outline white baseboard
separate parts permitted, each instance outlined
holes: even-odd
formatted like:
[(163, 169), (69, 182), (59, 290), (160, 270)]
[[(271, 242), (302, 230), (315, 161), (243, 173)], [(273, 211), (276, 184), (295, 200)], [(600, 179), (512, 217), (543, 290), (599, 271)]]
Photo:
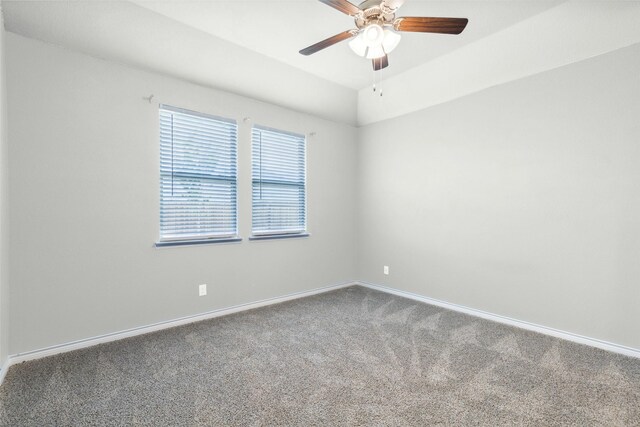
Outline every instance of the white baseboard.
[(578, 343), (633, 357), (640, 358), (640, 350), (564, 331), (483, 311), (391, 288), (361, 281), (353, 281), (262, 300), (162, 322), (58, 345), (32, 351), (11, 355), (5, 360), (0, 369), (0, 385), (1, 385), (11, 365), (97, 345), (139, 335), (244, 311), (327, 292), (351, 286), (356, 285), (414, 300), (509, 325)]
[(617, 344), (604, 341), (536, 324), (507, 317), (480, 310), (427, 297), (375, 284), (359, 281), (355, 284), (368, 288), (426, 303), (489, 320), (532, 331), (578, 343), (640, 359), (640, 349), (636, 349)]
[(1, 386), (3, 382), (7, 373), (8, 369), (10, 365), (10, 359), (11, 358), (7, 357), (2, 364), (2, 366), (0, 368), (0, 384)]
[(12, 365), (24, 362), (97, 345), (122, 339), (178, 326), (249, 310), (331, 291), (355, 285), (357, 282), (346, 282), (339, 284), (290, 294), (216, 310), (199, 314), (161, 322), (149, 325), (71, 342), (27, 352), (10, 355), (5, 362), (0, 371), (0, 386), (8, 369)]

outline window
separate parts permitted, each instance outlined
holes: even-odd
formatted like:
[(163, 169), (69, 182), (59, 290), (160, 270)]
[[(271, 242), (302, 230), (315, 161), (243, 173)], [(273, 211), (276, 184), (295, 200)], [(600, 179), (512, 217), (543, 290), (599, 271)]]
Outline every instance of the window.
[(192, 241), (231, 238), (237, 236), (237, 126), (235, 121), (211, 116), (167, 106), (160, 105), (160, 242)]
[(306, 144), (304, 136), (257, 126), (253, 126), (252, 134), (252, 232), (254, 236), (305, 234), (306, 228)]

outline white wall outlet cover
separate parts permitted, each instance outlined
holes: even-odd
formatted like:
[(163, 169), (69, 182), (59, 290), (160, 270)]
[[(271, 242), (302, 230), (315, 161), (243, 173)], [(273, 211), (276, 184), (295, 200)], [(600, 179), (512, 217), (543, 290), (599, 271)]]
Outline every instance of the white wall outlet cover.
[(385, 275), (389, 275), (389, 266), (384, 266), (383, 271), (383, 272)]
[(199, 286), (199, 296), (203, 296), (207, 295), (207, 286), (206, 284), (202, 284), (200, 285)]

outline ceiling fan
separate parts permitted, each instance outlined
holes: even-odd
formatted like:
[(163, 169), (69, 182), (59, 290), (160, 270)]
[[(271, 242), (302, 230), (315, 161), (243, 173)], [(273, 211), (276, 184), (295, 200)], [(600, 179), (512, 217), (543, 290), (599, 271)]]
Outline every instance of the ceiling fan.
[(469, 20), (465, 18), (418, 17), (395, 17), (396, 12), (405, 0), (365, 0), (357, 6), (346, 0), (318, 0), (323, 3), (353, 17), (357, 28), (348, 30), (328, 38), (299, 51), (303, 55), (310, 55), (344, 40), (352, 39), (349, 43), (352, 50), (358, 55), (372, 60), (374, 70), (381, 70), (389, 65), (387, 56), (398, 44), (401, 37), (399, 32), (422, 32), (426, 33), (459, 34), (463, 31)]

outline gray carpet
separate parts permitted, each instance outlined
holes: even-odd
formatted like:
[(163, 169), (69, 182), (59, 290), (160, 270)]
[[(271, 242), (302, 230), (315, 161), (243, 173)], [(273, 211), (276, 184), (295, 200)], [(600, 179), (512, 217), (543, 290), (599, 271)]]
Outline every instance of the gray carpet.
[(640, 359), (633, 359), (359, 287), (350, 288), (197, 323), (13, 366), (0, 390), (0, 424), (7, 426), (61, 426), (140, 425), (157, 426), (234, 425), (488, 425), (640, 425)]

